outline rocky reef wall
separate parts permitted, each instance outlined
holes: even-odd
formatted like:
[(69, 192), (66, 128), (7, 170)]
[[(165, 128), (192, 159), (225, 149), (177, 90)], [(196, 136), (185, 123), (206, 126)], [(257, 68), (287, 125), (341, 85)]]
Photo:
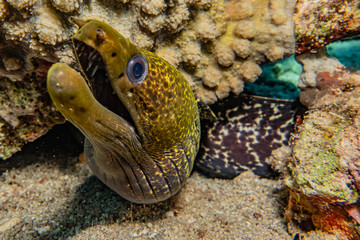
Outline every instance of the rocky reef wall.
[(298, 127), (293, 135), (291, 145), (288, 151), (289, 156), (288, 160), (282, 155), (281, 166), (278, 166), (282, 173), (290, 193), (288, 206), (285, 212), (285, 216), (289, 223), (289, 230), (294, 232), (297, 227), (311, 224), (313, 228), (336, 235), (340, 239), (359, 239), (358, 227), (360, 222), (359, 213), (359, 191), (360, 121), (359, 107), (360, 101), (360, 72), (347, 69), (335, 59), (327, 56), (324, 48), (317, 55), (307, 53), (298, 58), (304, 65), (308, 72), (304, 78), (310, 82), (314, 81), (314, 86), (308, 86), (301, 92), (300, 100), (310, 108), (303, 119), (298, 119)]
[(260, 65), (267, 62), (279, 60), (294, 53), (294, 26), (292, 18), (296, 0), (269, 0), (263, 1), (245, 0), (217, 1), (201, 0), (145, 0), (113, 0), (109, 1), (99, 0), (92, 1), (74, 0), (61, 1), (53, 0), (29, 0), (25, 1), (0, 0), (0, 50), (1, 54), (0, 67), (1, 105), (0, 112), (0, 157), (6, 159), (21, 148), (24, 143), (35, 139), (48, 131), (53, 125), (64, 121), (53, 107), (45, 90), (46, 71), (52, 63), (60, 61), (77, 68), (71, 43), (71, 37), (77, 29), (67, 20), (71, 16), (87, 19), (92, 18), (108, 23), (138, 46), (155, 52), (175, 66), (185, 75), (195, 93), (205, 102), (209, 104), (226, 97), (231, 92), (238, 94), (243, 90), (244, 82), (253, 82), (261, 73)]

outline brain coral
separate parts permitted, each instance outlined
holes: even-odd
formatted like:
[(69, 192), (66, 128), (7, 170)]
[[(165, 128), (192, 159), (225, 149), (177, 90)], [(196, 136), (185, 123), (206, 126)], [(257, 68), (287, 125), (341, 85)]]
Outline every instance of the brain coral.
[[(55, 123), (62, 121), (51, 106), (49, 99), (43, 88), (47, 69), (52, 63), (60, 61), (77, 67), (71, 44), (71, 37), (77, 28), (68, 22), (68, 17), (73, 16), (85, 19), (93, 18), (106, 22), (139, 46), (155, 52), (176, 66), (185, 75), (196, 94), (205, 102), (209, 104), (228, 96), (229, 92), (241, 93), (245, 81), (254, 81), (261, 72), (260, 65), (266, 62), (279, 60), (286, 56), (294, 53), (294, 42), (292, 17), (296, 0), (266, 0), (262, 1), (246, 0), (217, 0), (213, 1), (205, 0), (112, 0), (108, 1), (100, 0), (85, 1), (81, 0), (47, 0), (39, 1), (35, 0), (9, 1), (0, 0), (0, 50), (1, 54), (0, 65), (0, 78), (2, 83), (0, 130), (0, 158), (6, 158), (18, 150), (23, 143), (33, 139), (24, 136), (39, 136)], [(52, 120), (43, 116), (54, 116)], [(34, 116), (30, 122), (28, 116)]]

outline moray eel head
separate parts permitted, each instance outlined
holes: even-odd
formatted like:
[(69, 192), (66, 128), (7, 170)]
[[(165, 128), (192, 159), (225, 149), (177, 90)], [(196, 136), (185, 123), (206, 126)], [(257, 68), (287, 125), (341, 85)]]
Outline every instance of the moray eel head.
[(137, 47), (108, 25), (96, 20), (86, 20), (72, 19), (80, 28), (72, 38), (76, 56), (85, 79), (78, 73), (67, 65), (60, 63), (54, 64), (48, 72), (47, 85), (49, 93), (55, 105), (64, 116), (84, 133), (86, 138), (85, 145), (85, 154), (90, 167), (97, 177), (127, 200), (138, 203), (155, 203), (166, 199), (177, 193), (190, 174), (199, 147), (200, 129), (199, 110), (193, 93), (187, 82), (177, 69), (164, 60), (150, 52)]

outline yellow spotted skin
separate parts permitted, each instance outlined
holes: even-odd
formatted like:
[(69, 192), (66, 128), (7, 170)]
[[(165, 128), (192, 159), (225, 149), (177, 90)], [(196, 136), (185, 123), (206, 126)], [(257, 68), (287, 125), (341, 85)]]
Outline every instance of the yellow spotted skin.
[[(158, 154), (162, 152), (160, 149), (166, 149), (170, 147), (175, 146), (180, 143), (189, 136), (189, 133), (193, 132), (191, 126), (199, 121), (194, 121), (194, 117), (198, 111), (198, 108), (193, 93), (191, 89), (181, 73), (167, 62), (150, 52), (142, 50), (142, 54), (147, 58), (149, 65), (149, 69), (148, 76), (144, 83), (135, 87), (133, 91), (134, 96), (134, 101), (137, 111), (141, 116), (140, 124), (146, 130), (147, 140), (151, 141), (143, 143), (148, 146), (149, 152), (153, 154)], [(195, 151), (188, 155), (194, 155)]]
[[(54, 64), (48, 72), (47, 86), (51, 97), (55, 105), (64, 116), (86, 135), (85, 153), (89, 166), (98, 178), (123, 197), (131, 202), (147, 204), (162, 201), (177, 193), (191, 173), (196, 155), (199, 149), (200, 133), (200, 122), (199, 111), (195, 97), (188, 83), (178, 70), (163, 59), (148, 51), (138, 48), (106, 24), (95, 20), (82, 21), (77, 19), (72, 20), (81, 27), (73, 37), (76, 55), (86, 79), (68, 66), (60, 63)], [(146, 58), (148, 66), (148, 72), (144, 82), (137, 84), (132, 83), (126, 74), (126, 65), (132, 57), (140, 54)], [(92, 64), (85, 63), (84, 59), (90, 59), (88, 53), (83, 53), (84, 49), (92, 53), (94, 49), (100, 56), (107, 74), (107, 82), (102, 75), (91, 74)], [(122, 103), (131, 117), (131, 121), (126, 120), (115, 111), (116, 107), (111, 105), (111, 98), (115, 104)], [(112, 97), (103, 96), (108, 92)], [(103, 89), (112, 90), (107, 92)]]

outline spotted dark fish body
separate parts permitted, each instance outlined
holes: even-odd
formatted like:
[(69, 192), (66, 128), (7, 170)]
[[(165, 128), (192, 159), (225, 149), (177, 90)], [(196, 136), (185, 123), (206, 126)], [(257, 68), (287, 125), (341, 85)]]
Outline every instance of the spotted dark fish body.
[(74, 70), (64, 64), (58, 63), (53, 65), (48, 73), (47, 85), (52, 100), (61, 113), (71, 122), (82, 131), (86, 138), (85, 145), (85, 153), (88, 164), (97, 177), (124, 198), (135, 203), (155, 203), (166, 199), (177, 193), (192, 171), (194, 160), (199, 148), (200, 134), (200, 122), (198, 106), (192, 90), (186, 80), (175, 67), (151, 52), (138, 48), (105, 23), (94, 20), (85, 21), (72, 19), (80, 28), (73, 37), (73, 41), (76, 55), (86, 80)]
[(237, 176), (244, 171), (251, 170), (257, 175), (263, 177), (269, 177), (275, 173), (266, 161), (271, 155), (273, 150), (288, 144), (290, 135), (294, 128), (295, 118), (295, 114), (299, 108), (299, 104), (295, 101), (270, 98), (240, 94), (241, 95), (229, 97), (212, 105), (211, 108), (216, 114), (218, 121), (207, 123), (203, 130), (201, 146), (196, 162), (197, 169), (211, 177), (225, 178), (230, 179)]

